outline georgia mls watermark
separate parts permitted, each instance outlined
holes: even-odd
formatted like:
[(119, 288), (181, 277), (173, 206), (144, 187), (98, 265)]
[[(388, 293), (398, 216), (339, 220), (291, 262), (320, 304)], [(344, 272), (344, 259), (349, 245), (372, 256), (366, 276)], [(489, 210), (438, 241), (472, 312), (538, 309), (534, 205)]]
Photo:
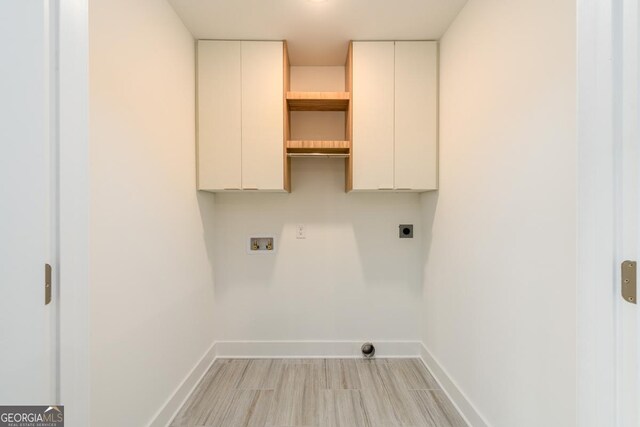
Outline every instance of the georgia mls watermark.
[(0, 427), (64, 427), (64, 406), (0, 406)]

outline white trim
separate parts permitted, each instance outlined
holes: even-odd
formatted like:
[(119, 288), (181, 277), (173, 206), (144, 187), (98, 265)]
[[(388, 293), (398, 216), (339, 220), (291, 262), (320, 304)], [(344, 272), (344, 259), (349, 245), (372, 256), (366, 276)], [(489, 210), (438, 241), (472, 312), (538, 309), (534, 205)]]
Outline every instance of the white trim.
[[(218, 358), (294, 358), (298, 357), (313, 358), (362, 357), (361, 350), (362, 344), (370, 340), (363, 339), (358, 341), (227, 341), (217, 341), (216, 352)], [(395, 357), (418, 357), (420, 353), (420, 341), (376, 341), (372, 341), (376, 349), (376, 356), (388, 358)]]
[(50, 191), (49, 196), (50, 220), (49, 243), (50, 251), (48, 261), (52, 268), (52, 300), (49, 306), (51, 339), (50, 356), (52, 379), (52, 392), (50, 401), (54, 404), (60, 404), (60, 327), (59, 323), (60, 315), (60, 296), (59, 275), (60, 265), (59, 254), (60, 250), (59, 245), (59, 216), (60, 212), (59, 203), (59, 179), (60, 175), (59, 166), (59, 103), (58, 84), (59, 78), (58, 67), (59, 57), (58, 53), (59, 40), (59, 9), (49, 2), (45, 2), (49, 19), (48, 25), (49, 41), (49, 68), (47, 72), (49, 76), (49, 102), (48, 106), (49, 134), (49, 161), (50, 166), (49, 177), (50, 181), (49, 185)]
[(89, 402), (89, 222), (88, 87), (88, 0), (56, 0), (55, 5), (58, 16), (58, 62), (59, 66), (57, 111), (59, 139), (59, 251), (60, 357), (60, 404), (65, 405), (65, 420), (68, 427), (81, 427), (90, 425)]
[(188, 374), (156, 414), (148, 425), (148, 427), (164, 427), (169, 425), (210, 368), (216, 360), (216, 343), (214, 343), (205, 353)]
[(615, 308), (618, 295), (615, 277), (617, 269), (615, 241), (615, 149), (616, 124), (614, 120), (618, 99), (615, 67), (619, 64), (617, 47), (617, 25), (620, 0), (578, 0), (577, 27), (578, 132), (577, 267), (577, 349), (577, 425), (582, 427), (613, 426), (619, 425), (617, 406), (618, 399), (616, 381), (616, 339)]
[(420, 359), (425, 366), (436, 380), (444, 392), (470, 427), (490, 427), (490, 425), (451, 377), (438, 361), (430, 352), (424, 344), (421, 345)]

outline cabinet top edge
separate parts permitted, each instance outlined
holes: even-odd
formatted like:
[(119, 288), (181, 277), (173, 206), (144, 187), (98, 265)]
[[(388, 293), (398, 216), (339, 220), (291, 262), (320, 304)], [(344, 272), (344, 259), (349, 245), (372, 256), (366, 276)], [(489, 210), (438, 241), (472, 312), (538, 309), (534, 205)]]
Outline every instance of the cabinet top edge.
[[(288, 40), (284, 39), (236, 39), (214, 38), (201, 38), (196, 40), (196, 42), (244, 42), (278, 42), (287, 43)], [(347, 42), (352, 43), (365, 43), (370, 42), (374, 43), (378, 42), (387, 42), (391, 43), (398, 42), (422, 42), (439, 43), (440, 40), (434, 39), (354, 39)]]
[(361, 40), (355, 39), (350, 41), (353, 43), (365, 43), (369, 42), (374, 43), (386, 42), (390, 43), (403, 42), (422, 42), (435, 43), (439, 43), (440, 40), (430, 39), (394, 39), (388, 40), (390, 39), (379, 40), (365, 39)]
[(280, 39), (208, 39), (205, 38), (201, 39), (196, 39), (197, 42), (277, 42), (286, 43), (286, 40)]

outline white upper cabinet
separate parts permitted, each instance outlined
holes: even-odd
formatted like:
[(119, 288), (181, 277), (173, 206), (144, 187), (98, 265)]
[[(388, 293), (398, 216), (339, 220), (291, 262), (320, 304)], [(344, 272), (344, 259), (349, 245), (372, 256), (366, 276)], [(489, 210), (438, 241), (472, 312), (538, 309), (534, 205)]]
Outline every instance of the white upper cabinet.
[(395, 43), (395, 165), (395, 189), (432, 190), (437, 188), (437, 105), (438, 101), (437, 88), (437, 54), (438, 50), (436, 42), (411, 41)]
[[(353, 42), (346, 67), (347, 107), (346, 124), (347, 142), (346, 183), (347, 191), (426, 191), (437, 189), (437, 86), (438, 50), (436, 42), (417, 41)], [(198, 189), (212, 191), (254, 190), (267, 191), (288, 191), (288, 178), (285, 174), (285, 131), (289, 128), (284, 112), (289, 110), (285, 102), (285, 78), (288, 68), (284, 42), (260, 41), (198, 41)]]
[(198, 41), (198, 189), (211, 191), (246, 190), (284, 191), (283, 162), (283, 42), (207, 41)]
[(284, 190), (283, 130), (284, 110), (283, 85), (283, 42), (257, 42), (242, 42), (242, 181), (244, 189), (273, 190)]
[(394, 189), (394, 42), (353, 42), (353, 87), (352, 92), (353, 112), (353, 190), (373, 190), (384, 189), (389, 190)]
[(242, 185), (241, 160), (241, 75), (241, 42), (213, 41), (199, 41), (198, 46), (198, 161), (199, 189), (208, 190), (241, 189)]
[(423, 41), (409, 42), (353, 42), (353, 190), (387, 190), (424, 191), (437, 189), (437, 43)]

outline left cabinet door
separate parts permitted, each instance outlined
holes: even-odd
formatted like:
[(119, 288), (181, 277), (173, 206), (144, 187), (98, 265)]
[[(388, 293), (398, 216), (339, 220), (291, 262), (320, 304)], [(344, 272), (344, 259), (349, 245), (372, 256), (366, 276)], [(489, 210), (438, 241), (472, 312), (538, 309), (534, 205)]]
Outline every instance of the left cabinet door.
[(198, 189), (203, 190), (215, 191), (226, 190), (238, 190), (242, 188), (242, 86), (242, 57), (240, 41), (199, 41), (197, 51), (198, 71), (197, 75), (198, 115)]
[(242, 41), (242, 50), (242, 177), (243, 189), (250, 190), (284, 191), (283, 122), (284, 117), (283, 108), (283, 42), (275, 41)]

